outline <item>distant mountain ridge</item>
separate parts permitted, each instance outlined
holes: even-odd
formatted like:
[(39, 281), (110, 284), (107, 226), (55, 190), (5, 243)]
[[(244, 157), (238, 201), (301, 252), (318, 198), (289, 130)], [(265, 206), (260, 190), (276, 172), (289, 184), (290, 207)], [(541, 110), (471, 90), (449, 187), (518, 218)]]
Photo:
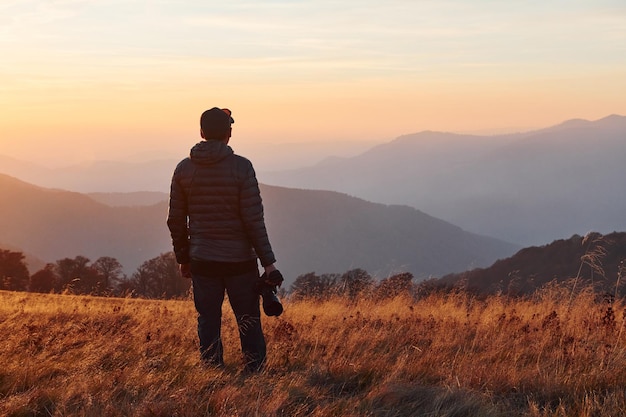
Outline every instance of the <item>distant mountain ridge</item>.
[[(0, 154), (0, 173), (19, 178), (27, 182), (49, 188), (57, 188), (86, 193), (168, 192), (170, 180), (174, 169), (179, 161), (189, 155), (189, 149), (202, 138), (198, 137), (185, 143), (181, 143), (179, 156), (172, 156), (172, 152), (164, 152), (147, 149), (143, 152), (132, 156), (121, 156), (117, 159), (108, 159), (104, 158), (56, 167), (49, 167), (44, 164), (24, 161)], [(326, 158), (343, 157), (357, 154), (363, 149), (369, 149), (373, 142), (349, 141), (336, 141), (274, 144), (262, 143), (241, 143), (236, 137), (230, 144), (238, 154), (245, 156), (250, 156), (257, 171), (282, 169), (306, 166)], [(329, 148), (334, 153), (329, 155)]]
[(123, 161), (96, 161), (59, 168), (50, 168), (0, 155), (0, 173), (19, 178), (24, 181), (44, 187), (64, 189), (79, 192), (107, 192), (168, 191), (170, 180), (174, 169), (179, 160), (175, 159), (165, 159), (133, 162)]
[(168, 201), (169, 197), (169, 194), (162, 192), (139, 191), (137, 192), (106, 192), (86, 193), (87, 196), (98, 202), (111, 207), (124, 207), (143, 206), (157, 204), (164, 201)]
[(553, 281), (560, 282), (577, 279), (578, 289), (593, 284), (596, 290), (613, 294), (626, 293), (624, 283), (618, 280), (626, 271), (626, 232), (616, 232), (605, 235), (591, 233), (585, 236), (574, 235), (568, 239), (556, 240), (547, 245), (524, 248), (509, 258), (498, 260), (492, 266), (445, 276), (436, 281), (438, 285), (458, 285), (480, 293), (509, 293), (513, 295), (528, 294)]
[[(267, 225), (280, 268), (290, 283), (297, 275), (308, 273), (344, 272), (354, 268), (362, 268), (382, 278), (391, 273), (409, 271), (420, 279), (487, 265), (514, 252), (517, 246), (491, 238), (468, 233), (457, 227), (406, 206), (384, 206), (335, 192), (300, 190), (269, 186), (262, 186)], [(167, 201), (145, 206), (113, 207), (100, 203), (83, 194), (34, 186), (7, 175), (0, 175), (0, 194), (4, 201), (0, 208), (0, 242), (9, 244), (51, 263), (65, 257), (85, 256), (94, 261), (103, 255), (118, 258), (129, 274), (142, 263), (172, 249), (166, 223)]]
[(464, 135), (429, 131), (403, 136), (354, 157), (296, 170), (260, 174), (259, 178), (267, 184), (313, 189), (325, 189), (348, 193), (370, 201), (409, 205), (468, 230), (524, 245), (541, 244), (567, 236), (595, 231), (606, 233), (621, 229), (626, 219), (626, 194), (621, 193), (626, 170), (626, 116), (612, 115), (596, 121), (570, 120), (554, 127), (523, 133), (488, 136)]
[(130, 272), (142, 262), (158, 255), (165, 250), (162, 235), (168, 231), (164, 223), (166, 213), (166, 204), (141, 207), (110, 207), (99, 203), (83, 194), (35, 186), (5, 175), (0, 175), (0, 194), (4, 200), (0, 208), (0, 242), (11, 245), (33, 255), (46, 262), (52, 262), (65, 257), (86, 256), (93, 261), (102, 256), (115, 256)]

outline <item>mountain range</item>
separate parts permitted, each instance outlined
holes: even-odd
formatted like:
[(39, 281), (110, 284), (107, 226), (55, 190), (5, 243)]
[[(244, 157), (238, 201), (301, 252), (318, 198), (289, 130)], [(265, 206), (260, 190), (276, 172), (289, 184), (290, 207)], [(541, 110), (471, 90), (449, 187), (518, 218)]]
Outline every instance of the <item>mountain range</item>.
[(626, 117), (613, 115), (596, 121), (571, 120), (550, 128), (517, 134), (486, 136), (463, 135), (428, 131), (400, 137), (390, 142), (375, 147), (355, 157), (330, 159), (310, 167), (292, 170), (260, 173), (259, 179), (268, 184), (299, 188), (332, 190), (347, 193), (371, 201), (390, 204), (405, 204), (457, 225), (466, 230), (495, 237), (525, 246), (541, 244), (565, 237), (594, 231), (605, 233), (623, 229), (626, 222), (626, 195), (623, 183), (626, 173)]
[[(623, 229), (625, 221), (626, 199), (622, 183), (626, 173), (626, 116), (612, 115), (596, 121), (574, 119), (549, 128), (516, 134), (481, 136), (428, 131), (402, 136), (351, 157), (329, 157), (310, 167), (276, 171), (257, 169), (258, 180), (266, 184), (294, 188), (336, 191), (377, 203), (406, 205), (480, 235), (492, 236), (522, 246), (543, 244), (563, 237), (595, 231), (605, 233)], [(97, 161), (57, 168), (50, 168), (0, 155), (0, 172), (40, 186), (88, 193), (99, 192), (167, 192), (172, 170), (180, 158), (147, 160)], [(318, 149), (309, 144), (302, 149), (317, 150), (309, 159), (296, 155), (298, 148), (293, 145), (271, 148), (271, 152), (262, 152), (267, 146), (260, 146), (251, 158), (262, 160), (264, 168), (293, 166), (322, 156)], [(345, 145), (338, 146), (336, 155), (348, 153)], [(141, 203), (157, 202), (155, 194)], [(328, 155), (333, 155), (332, 146), (325, 144)], [(292, 155), (288, 162), (280, 149)]]
[[(407, 206), (390, 206), (369, 202), (337, 192), (303, 190), (261, 185), (267, 225), (280, 268), (289, 284), (299, 275), (310, 272), (323, 273), (341, 272), (360, 267), (379, 277), (407, 270), (419, 279), (486, 266), (517, 251), (517, 246), (495, 239), (466, 232), (460, 228)], [(115, 195), (96, 194), (93, 198), (84, 194), (36, 186), (6, 175), (0, 175), (0, 188), (3, 201), (0, 205), (0, 247), (10, 245), (46, 262), (53, 262), (66, 257), (85, 256), (93, 261), (102, 256), (110, 256), (118, 259), (128, 273), (132, 273), (142, 263), (172, 249), (166, 224), (167, 202), (161, 201), (151, 205), (120, 206)]]
[(52, 168), (3, 155), (0, 155), (0, 172), (20, 179), (26, 182), (49, 188), (55, 188), (79, 192), (135, 192), (139, 191), (154, 192), (164, 192), (168, 190), (174, 168), (180, 159), (161, 159), (145, 161), (121, 161), (99, 160), (61, 167)]
[[(168, 192), (170, 180), (174, 169), (178, 162), (189, 154), (189, 148), (195, 143), (192, 139), (188, 144), (181, 144), (181, 155), (174, 155), (170, 152), (148, 151), (130, 156), (121, 156), (116, 159), (98, 159), (58, 166), (60, 161), (50, 161), (49, 164), (35, 163), (0, 154), (0, 172), (43, 187), (54, 188), (86, 193), (96, 193)], [(310, 165), (328, 157), (330, 148), (333, 156), (344, 155), (356, 155), (374, 145), (370, 142), (355, 142), (337, 141), (331, 145), (324, 142), (316, 143), (309, 142), (276, 144), (262, 143), (240, 143), (235, 138), (231, 143), (237, 153), (250, 156), (257, 171), (297, 168)]]

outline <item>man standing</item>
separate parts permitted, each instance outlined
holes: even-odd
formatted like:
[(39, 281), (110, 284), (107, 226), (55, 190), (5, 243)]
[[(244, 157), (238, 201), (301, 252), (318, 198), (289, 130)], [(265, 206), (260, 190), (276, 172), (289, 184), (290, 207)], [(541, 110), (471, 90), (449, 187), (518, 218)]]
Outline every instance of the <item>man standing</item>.
[(198, 331), (201, 358), (207, 365), (224, 366), (221, 336), (221, 316), (225, 291), (237, 320), (242, 350), (247, 371), (260, 371), (266, 356), (266, 346), (260, 320), (259, 294), (257, 288), (259, 281), (257, 257), (265, 271), (264, 278), (270, 275), (282, 277), (275, 267), (275, 259), (265, 226), (262, 202), (254, 169), (250, 161), (234, 153), (228, 145), (231, 135), (231, 125), (234, 121), (229, 110), (215, 107), (202, 113), (200, 121), (202, 140), (191, 148), (190, 156), (177, 165), (172, 178), (167, 222), (171, 235), (175, 254), (182, 276), (192, 279), (194, 302), (198, 315)]

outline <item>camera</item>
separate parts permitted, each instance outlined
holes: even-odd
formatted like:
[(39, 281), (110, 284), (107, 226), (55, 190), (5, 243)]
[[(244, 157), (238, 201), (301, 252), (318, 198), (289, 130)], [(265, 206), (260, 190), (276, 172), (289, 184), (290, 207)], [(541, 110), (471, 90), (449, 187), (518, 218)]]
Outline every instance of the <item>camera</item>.
[(284, 279), (278, 270), (276, 270), (271, 272), (268, 277), (265, 273), (260, 277), (257, 288), (262, 298), (262, 304), (264, 312), (268, 316), (277, 316), (281, 315), (283, 311), (283, 307), (279, 299), (276, 294), (278, 285), (279, 287)]
[(262, 304), (264, 312), (268, 316), (279, 316), (283, 311), (283, 307), (279, 299), (276, 294), (276, 287), (262, 284), (260, 292), (262, 299)]

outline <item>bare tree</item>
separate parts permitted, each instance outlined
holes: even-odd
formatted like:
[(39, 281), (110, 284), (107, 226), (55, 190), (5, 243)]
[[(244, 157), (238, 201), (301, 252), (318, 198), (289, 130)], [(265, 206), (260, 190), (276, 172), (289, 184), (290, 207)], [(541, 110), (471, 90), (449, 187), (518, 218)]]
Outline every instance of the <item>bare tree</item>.
[(336, 287), (340, 274), (324, 274), (320, 276), (317, 275), (313, 272), (302, 275), (298, 276), (290, 288), (291, 294), (296, 298), (315, 298), (320, 300), (325, 299), (336, 293)]
[(368, 272), (359, 268), (357, 268), (346, 272), (340, 277), (338, 284), (338, 289), (341, 294), (353, 299), (365, 292), (371, 290), (374, 284), (374, 279), (370, 276)]
[(126, 277), (123, 272), (123, 267), (117, 259), (105, 256), (97, 259), (91, 266), (97, 271), (100, 281), (101, 292), (108, 293), (117, 288), (119, 285)]

